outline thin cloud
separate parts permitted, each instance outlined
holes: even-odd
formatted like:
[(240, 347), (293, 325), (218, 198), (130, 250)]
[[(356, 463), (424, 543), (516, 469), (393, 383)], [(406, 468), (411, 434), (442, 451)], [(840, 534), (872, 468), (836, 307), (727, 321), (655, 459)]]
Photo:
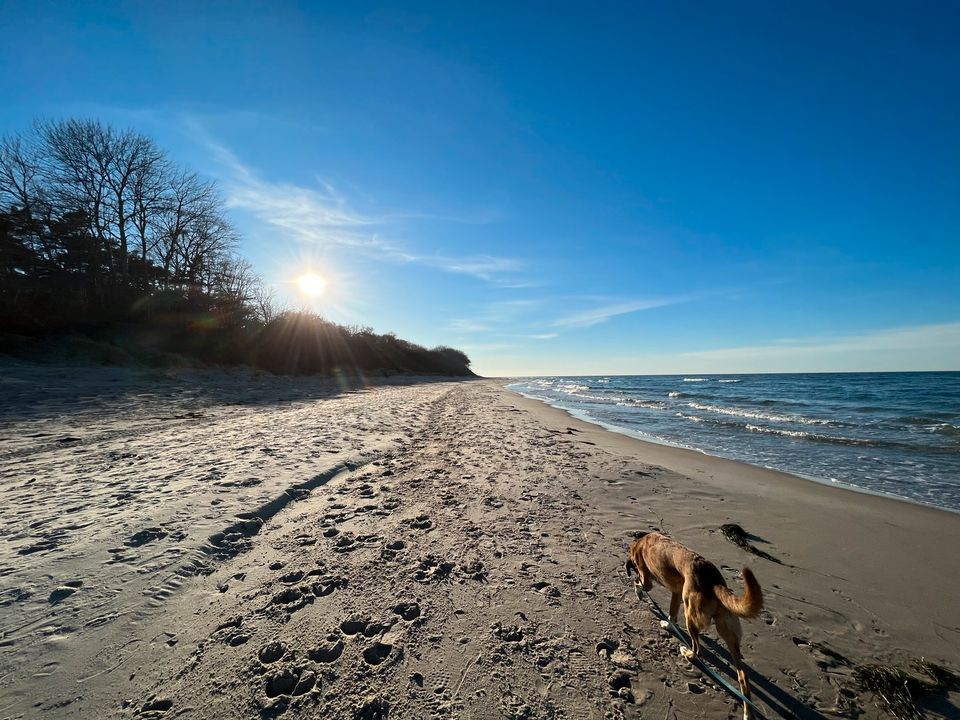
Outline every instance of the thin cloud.
[(283, 231), (286, 236), (300, 242), (328, 247), (350, 248), (378, 260), (402, 264), (419, 264), (449, 273), (468, 275), (491, 283), (522, 270), (523, 264), (517, 259), (482, 254), (461, 257), (414, 252), (383, 237), (384, 225), (400, 216), (376, 217), (363, 214), (350, 207), (345, 198), (329, 183), (318, 181), (318, 187), (310, 188), (290, 183), (265, 181), (253, 170), (244, 164), (228, 149), (208, 139), (206, 143), (222, 166), (230, 172), (224, 180), (228, 206), (247, 211), (263, 222)]
[(541, 299), (517, 299), (498, 301), (489, 303), (473, 317), (453, 319), (450, 323), (451, 329), (467, 333), (493, 332), (507, 324), (514, 325), (518, 318), (535, 310), (545, 302)]
[(650, 309), (672, 305), (689, 300), (689, 298), (649, 298), (647, 299), (640, 299), (601, 306), (567, 315), (554, 320), (551, 324), (556, 327), (580, 328), (593, 326), (606, 322), (614, 317)]
[(695, 360), (725, 362), (741, 360), (775, 360), (826, 355), (840, 353), (960, 348), (960, 323), (948, 323), (894, 328), (829, 338), (822, 337), (775, 339), (768, 344), (682, 353), (680, 357)]

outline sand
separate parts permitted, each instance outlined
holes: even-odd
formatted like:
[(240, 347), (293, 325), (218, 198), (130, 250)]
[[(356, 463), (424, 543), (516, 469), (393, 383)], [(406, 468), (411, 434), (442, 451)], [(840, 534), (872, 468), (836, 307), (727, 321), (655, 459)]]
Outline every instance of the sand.
[[(960, 515), (821, 485), (792, 476), (620, 436), (508, 391), (497, 381), (396, 380), (356, 390), (327, 381), (208, 371), (165, 374), (119, 369), (6, 364), (0, 367), (0, 491), (3, 497), (0, 554), (0, 718), (453, 717), (486, 718), (740, 717), (739, 704), (679, 656), (677, 641), (660, 628), (649, 606), (639, 603), (622, 569), (632, 532), (659, 527), (715, 561), (739, 593), (738, 568), (750, 564), (764, 588), (767, 607), (759, 619), (745, 622), (744, 650), (759, 706), (767, 717), (885, 717), (852, 679), (852, 664), (877, 661), (904, 664), (915, 655), (960, 666), (959, 577), (955, 549), (960, 546)], [(749, 555), (717, 531), (724, 522), (738, 522), (776, 562)], [(932, 716), (956, 716), (960, 698), (955, 694), (932, 699)], [(730, 666), (712, 631), (705, 645), (727, 678)], [(657, 587), (651, 595), (664, 606), (669, 594)]]

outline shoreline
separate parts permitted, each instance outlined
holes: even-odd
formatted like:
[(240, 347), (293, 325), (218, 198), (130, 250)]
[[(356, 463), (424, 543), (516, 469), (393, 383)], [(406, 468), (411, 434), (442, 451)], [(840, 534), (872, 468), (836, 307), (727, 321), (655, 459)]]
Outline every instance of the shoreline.
[[(565, 414), (572, 419), (598, 427), (608, 432), (623, 436), (644, 444), (702, 455), (709, 458), (737, 463), (753, 468), (789, 476), (798, 480), (815, 484), (820, 486), (940, 511), (953, 515), (960, 516), (960, 510), (866, 488), (847, 483), (753, 463), (748, 461), (719, 455), (697, 448), (692, 448), (664, 441), (655, 440), (648, 437), (641, 437), (641, 432), (589, 417), (587, 413), (581, 413), (553, 404), (547, 400), (508, 387), (508, 383), (513, 385), (514, 379), (506, 380), (488, 378), (496, 382), (500, 382), (505, 390), (525, 399), (542, 404)], [(840, 373), (823, 373), (827, 374), (842, 374)]]

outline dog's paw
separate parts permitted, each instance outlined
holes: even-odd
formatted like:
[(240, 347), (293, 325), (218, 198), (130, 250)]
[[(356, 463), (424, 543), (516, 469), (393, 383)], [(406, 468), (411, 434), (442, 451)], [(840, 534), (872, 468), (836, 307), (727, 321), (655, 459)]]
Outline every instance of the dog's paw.
[(681, 645), (679, 650), (680, 656), (689, 661), (692, 661), (696, 654), (690, 649), (686, 647)]
[(659, 623), (660, 627), (664, 629), (669, 629), (669, 622), (666, 620), (660, 620)]

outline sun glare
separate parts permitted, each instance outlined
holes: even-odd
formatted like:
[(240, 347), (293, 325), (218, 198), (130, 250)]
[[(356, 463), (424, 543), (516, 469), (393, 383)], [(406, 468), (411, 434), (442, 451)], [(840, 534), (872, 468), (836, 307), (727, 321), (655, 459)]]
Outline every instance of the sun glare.
[(315, 297), (323, 294), (327, 287), (327, 280), (311, 271), (302, 275), (297, 279), (297, 283), (301, 292), (309, 296)]

